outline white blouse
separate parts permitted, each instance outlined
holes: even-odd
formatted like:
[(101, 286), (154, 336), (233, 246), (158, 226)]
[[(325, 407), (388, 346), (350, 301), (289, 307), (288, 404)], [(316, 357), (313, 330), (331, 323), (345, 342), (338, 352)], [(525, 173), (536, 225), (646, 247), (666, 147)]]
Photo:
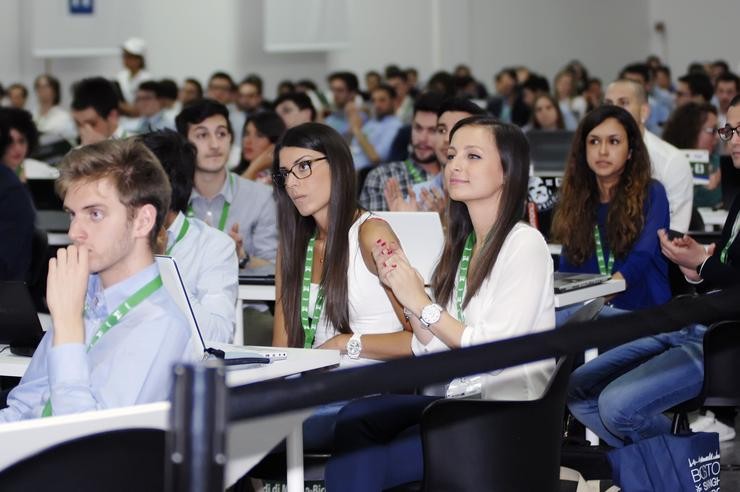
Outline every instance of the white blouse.
[[(539, 231), (521, 222), (514, 226), (506, 238), (493, 268), (475, 295), (463, 311), (465, 328), (460, 341), (463, 347), (516, 337), (555, 328), (553, 277), (553, 263), (546, 243)], [(485, 375), (482, 385), (482, 398), (494, 400), (527, 400), (540, 398), (554, 369), (554, 360), (547, 360), (506, 369)], [(445, 343), (435, 337), (424, 346), (415, 335), (412, 339), (412, 350), (417, 355), (450, 349)], [(453, 317), (457, 317), (456, 308), (454, 298), (447, 304), (446, 309)]]

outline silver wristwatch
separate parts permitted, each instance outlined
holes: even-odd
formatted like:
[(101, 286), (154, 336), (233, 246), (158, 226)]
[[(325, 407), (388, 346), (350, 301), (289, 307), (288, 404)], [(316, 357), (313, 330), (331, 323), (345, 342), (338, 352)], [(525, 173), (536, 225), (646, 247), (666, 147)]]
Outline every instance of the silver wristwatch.
[(348, 341), (346, 346), (347, 356), (352, 359), (359, 359), (362, 349), (361, 334), (355, 333)]
[(443, 309), (440, 305), (434, 303), (426, 306), (422, 309), (419, 319), (421, 323), (425, 328), (429, 328), (430, 325), (436, 323), (440, 320)]

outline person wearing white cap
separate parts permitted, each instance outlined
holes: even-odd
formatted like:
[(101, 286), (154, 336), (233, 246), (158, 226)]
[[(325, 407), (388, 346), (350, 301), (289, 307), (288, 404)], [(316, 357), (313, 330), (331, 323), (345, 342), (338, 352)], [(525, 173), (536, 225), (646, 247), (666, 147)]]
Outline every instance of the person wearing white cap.
[(125, 113), (134, 116), (135, 110), (133, 104), (136, 95), (136, 91), (140, 83), (153, 79), (152, 74), (145, 69), (145, 56), (147, 44), (142, 38), (133, 37), (126, 40), (122, 45), (122, 59), (125, 69), (121, 71), (117, 74), (116, 79), (120, 87), (124, 100), (123, 109)]

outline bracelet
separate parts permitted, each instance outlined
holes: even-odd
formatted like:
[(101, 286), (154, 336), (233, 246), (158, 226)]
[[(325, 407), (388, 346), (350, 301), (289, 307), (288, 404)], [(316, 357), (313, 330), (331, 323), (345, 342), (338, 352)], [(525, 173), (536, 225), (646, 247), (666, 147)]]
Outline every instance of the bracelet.
[(704, 266), (708, 260), (711, 256), (707, 256), (698, 266), (697, 264), (696, 270), (695, 268), (697, 274), (701, 277), (701, 273)]
[(410, 317), (413, 316), (415, 316), (412, 311), (405, 307), (403, 307), (403, 313), (406, 320), (406, 321), (410, 321)]

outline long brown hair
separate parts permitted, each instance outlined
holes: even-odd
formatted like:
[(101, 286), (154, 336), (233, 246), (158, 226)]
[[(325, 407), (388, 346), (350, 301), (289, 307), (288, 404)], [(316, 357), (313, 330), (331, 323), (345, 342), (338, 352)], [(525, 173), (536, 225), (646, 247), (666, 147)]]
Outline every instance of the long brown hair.
[(553, 239), (563, 245), (566, 258), (573, 264), (580, 265), (590, 258), (595, 249), (593, 230), (597, 222), (597, 211), (600, 200), (595, 173), (589, 168), (586, 156), (586, 143), (589, 133), (608, 118), (615, 118), (626, 131), (630, 152), (609, 206), (606, 228), (609, 248), (617, 258), (625, 258), (642, 231), (645, 220), (644, 204), (647, 198), (651, 177), (649, 156), (639, 128), (631, 114), (618, 106), (604, 105), (587, 114), (579, 126), (574, 137), (561, 188), (559, 202), (554, 215), (551, 235)]
[[(331, 169), (331, 190), (329, 210), (329, 225), (325, 257), (331, 260), (325, 262), (320, 282), (324, 295), (323, 311), (334, 328), (342, 333), (351, 333), (349, 321), (347, 275), (349, 256), (349, 244), (348, 233), (357, 211), (355, 172), (351, 154), (343, 138), (329, 126), (317, 123), (306, 123), (287, 130), (277, 144), (274, 152), (273, 173), (277, 173), (280, 167), (279, 156), (280, 150), (285, 147), (299, 147), (313, 150), (324, 154)], [(281, 290), (278, 294), (282, 303), (289, 347), (303, 347), (305, 337), (301, 323), (300, 313), (302, 285), (307, 244), (316, 231), (316, 224), (313, 218), (301, 216), (283, 186), (275, 186), (274, 191), (277, 202), (278, 224), (280, 244)]]
[[(475, 269), (470, 271), (467, 290), (463, 303), (464, 308), (478, 290), (494, 266), (505, 239), (514, 226), (523, 216), (528, 187), (529, 157), (529, 147), (525, 136), (518, 127), (484, 116), (472, 116), (459, 121), (450, 132), (450, 141), (459, 129), (468, 126), (480, 127), (489, 129), (500, 156), (503, 170), (504, 182), (499, 211), (493, 226), (485, 238), (477, 238), (477, 241), (483, 241)], [(438, 303), (450, 303), (455, 287), (458, 266), (467, 237), (474, 230), (466, 204), (449, 199), (447, 209), (447, 229), (444, 248), (439, 262), (432, 277), (432, 288)]]

